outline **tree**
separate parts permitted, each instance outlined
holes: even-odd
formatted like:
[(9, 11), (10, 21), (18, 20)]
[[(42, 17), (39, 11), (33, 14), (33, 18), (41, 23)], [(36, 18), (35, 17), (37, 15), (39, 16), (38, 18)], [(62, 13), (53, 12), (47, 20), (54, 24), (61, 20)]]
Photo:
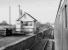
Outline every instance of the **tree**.
[(1, 25), (8, 25), (8, 24), (6, 21), (2, 21), (0, 24)]

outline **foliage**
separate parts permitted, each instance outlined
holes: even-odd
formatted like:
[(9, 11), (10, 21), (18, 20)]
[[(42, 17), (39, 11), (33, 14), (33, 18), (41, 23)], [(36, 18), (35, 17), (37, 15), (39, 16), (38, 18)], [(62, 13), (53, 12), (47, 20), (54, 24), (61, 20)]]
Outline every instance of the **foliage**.
[(8, 25), (8, 24), (6, 21), (2, 21), (0, 24), (1, 25)]

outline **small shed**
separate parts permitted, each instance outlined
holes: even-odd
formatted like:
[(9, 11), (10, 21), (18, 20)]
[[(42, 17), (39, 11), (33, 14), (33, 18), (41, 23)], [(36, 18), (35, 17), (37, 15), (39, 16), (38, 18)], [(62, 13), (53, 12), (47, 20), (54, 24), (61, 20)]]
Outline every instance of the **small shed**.
[(28, 13), (25, 12), (23, 15), (24, 16), (22, 16), (16, 21), (19, 22), (18, 25), (20, 29), (19, 30), (19, 31), (24, 32), (32, 32), (36, 31), (36, 22), (37, 20), (32, 16)]

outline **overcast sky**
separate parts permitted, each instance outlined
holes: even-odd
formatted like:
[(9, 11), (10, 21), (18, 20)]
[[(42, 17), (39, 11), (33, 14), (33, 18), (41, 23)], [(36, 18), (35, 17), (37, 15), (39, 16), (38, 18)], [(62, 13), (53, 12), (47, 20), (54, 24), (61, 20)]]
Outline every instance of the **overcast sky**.
[(0, 22), (4, 21), (2, 20), (7, 20), (5, 21), (9, 22), (9, 5), (11, 5), (11, 23), (14, 24), (15, 24), (16, 21), (14, 21), (18, 18), (19, 18), (18, 12), (19, 13), (18, 9), (18, 5), (21, 4), (21, 6), (22, 10), (29, 13), (30, 14), (39, 21), (43, 23), (49, 22), (54, 23), (54, 22), (56, 15), (59, 3), (59, 0), (9, 0), (11, 1), (7, 0), (0, 0)]

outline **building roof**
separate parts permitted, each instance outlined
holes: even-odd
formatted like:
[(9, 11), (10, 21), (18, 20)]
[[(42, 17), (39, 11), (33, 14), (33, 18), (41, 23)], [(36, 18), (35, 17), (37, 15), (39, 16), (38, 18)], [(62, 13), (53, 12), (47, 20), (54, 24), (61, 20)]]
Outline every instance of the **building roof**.
[(20, 19), (26, 15), (27, 15), (33, 19), (35, 20), (33, 21), (37, 21), (34, 17), (29, 14), (29, 13), (26, 12), (22, 15), (24, 16), (18, 17), (20, 18), (16, 20), (19, 21), (20, 21)]

